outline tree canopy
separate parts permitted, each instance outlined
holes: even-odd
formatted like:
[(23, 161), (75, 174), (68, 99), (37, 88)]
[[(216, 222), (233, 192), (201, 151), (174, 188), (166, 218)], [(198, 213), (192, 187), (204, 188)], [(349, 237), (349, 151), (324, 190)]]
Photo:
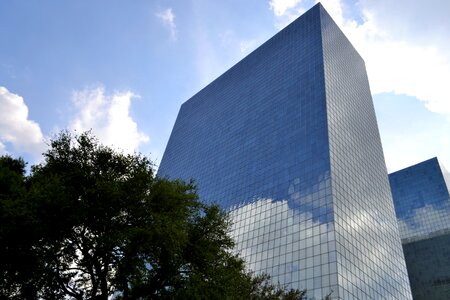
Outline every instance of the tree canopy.
[(78, 135), (63, 132), (52, 140), (41, 164), (32, 167), (29, 176), (25, 172), (25, 161), (7, 156), (0, 157), (0, 246), (0, 269), (3, 273), (0, 279), (0, 298), (17, 299), (110, 299), (302, 299), (305, 291), (291, 290), (271, 284), (267, 275), (256, 276), (246, 271), (244, 261), (233, 253), (234, 242), (229, 234), (230, 221), (226, 213), (215, 205), (206, 205), (199, 200), (194, 183), (155, 177), (154, 165), (149, 159), (139, 154), (125, 154), (102, 145), (89, 132)]

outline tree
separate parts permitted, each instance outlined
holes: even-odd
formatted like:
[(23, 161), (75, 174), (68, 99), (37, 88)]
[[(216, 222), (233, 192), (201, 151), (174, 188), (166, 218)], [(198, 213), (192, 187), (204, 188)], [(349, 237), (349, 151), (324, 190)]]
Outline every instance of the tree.
[(230, 222), (226, 213), (217, 206), (205, 205), (199, 200), (193, 182), (172, 181), (155, 177), (153, 165), (147, 158), (138, 154), (127, 155), (102, 146), (89, 132), (76, 136), (65, 131), (50, 142), (49, 149), (44, 155), (44, 162), (31, 168), (31, 175), (25, 176), (23, 160), (6, 157), (0, 157), (0, 244), (5, 246), (0, 254), (0, 267), (6, 275), (0, 280), (0, 292), (3, 297), (22, 299), (59, 299), (63, 298), (84, 299), (152, 299), (156, 298), (197, 299), (302, 299), (305, 291), (291, 290), (271, 284), (267, 275), (256, 276), (246, 271), (244, 261), (232, 253), (234, 242), (229, 236)]
[(26, 200), (26, 189), (25, 162), (21, 159), (14, 159), (9, 156), (1, 156), (0, 161), (0, 269), (2, 273), (0, 277), (0, 298), (7, 296), (11, 296), (17, 294), (19, 289), (22, 298), (31, 299), (37, 292), (33, 283), (38, 283), (40, 279), (39, 274), (40, 266), (39, 261), (32, 249), (33, 245), (37, 242), (36, 237), (36, 223), (30, 211), (30, 204)]

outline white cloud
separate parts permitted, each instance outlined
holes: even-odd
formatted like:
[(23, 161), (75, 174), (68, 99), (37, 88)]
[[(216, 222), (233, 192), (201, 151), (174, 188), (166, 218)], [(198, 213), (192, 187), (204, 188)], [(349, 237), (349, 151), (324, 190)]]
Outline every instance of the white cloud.
[(157, 17), (161, 19), (164, 24), (169, 28), (171, 37), (172, 39), (176, 40), (177, 36), (175, 20), (175, 16), (172, 11), (172, 8), (167, 8), (167, 9), (161, 12), (156, 14)]
[(122, 92), (116, 92), (111, 95), (105, 95), (104, 87), (96, 87), (96, 88), (79, 91), (74, 92), (73, 97), (74, 106), (77, 111), (73, 119), (70, 124), (70, 128), (81, 132), (93, 129), (93, 133), (99, 138), (101, 142), (123, 150), (129, 153), (137, 151), (141, 143), (149, 142), (149, 137), (138, 129), (137, 124), (130, 115), (130, 111), (131, 98), (138, 97), (130, 91)]
[[(447, 86), (450, 75), (450, 39), (445, 39), (450, 29), (448, 14), (450, 2), (441, 0), (431, 0), (431, 3), (413, 2), (404, 0), (394, 1), (383, 0), (377, 1), (363, 0), (350, 4), (340, 0), (322, 0), (322, 4), (365, 60), (371, 88), (372, 94), (391, 93), (411, 96), (421, 101), (430, 112), (438, 113), (446, 117), (437, 131), (431, 132), (408, 132), (402, 135), (395, 134), (399, 131), (392, 127), (382, 135), (389, 170), (406, 167), (405, 163), (413, 164), (430, 157), (437, 156), (443, 159), (444, 165), (448, 166), (449, 160), (448, 152), (450, 148), (449, 136), (450, 116), (450, 99)], [(280, 9), (274, 12), (277, 17), (277, 25), (293, 20), (309, 7), (302, 1), (296, 1), (295, 5), (285, 5), (286, 9)]]
[(426, 107), (433, 112), (444, 114), (450, 117), (450, 103), (446, 87), (446, 79), (450, 77), (450, 58), (446, 50), (431, 44), (421, 43), (415, 43), (414, 41), (397, 39), (389, 33), (388, 28), (380, 27), (378, 21), (367, 11), (365, 17), (366, 21), (360, 25), (355, 22), (344, 21), (340, 25), (366, 61), (367, 69), (373, 93), (391, 92), (415, 97), (424, 102)]
[[(401, 10), (390, 9), (391, 1), (361, 1), (359, 5), (362, 22), (355, 22), (357, 18), (351, 19), (345, 19), (344, 8), (342, 0), (322, 0), (322, 4), (335, 21), (344, 32), (365, 60), (373, 94), (391, 92), (412, 96), (424, 102), (427, 108), (433, 112), (444, 114), (450, 117), (450, 98), (448, 94), (446, 83), (450, 77), (450, 42), (441, 42), (435, 36), (434, 29), (440, 26), (442, 33), (441, 37), (449, 33), (443, 29), (450, 29), (450, 22), (434, 23), (432, 14), (421, 14), (422, 6), (405, 4), (401, 6)], [(271, 0), (270, 4), (276, 16), (283, 19), (293, 13), (295, 18), (306, 8), (302, 6), (302, 1), (293, 0), (287, 1)], [(421, 31), (416, 34), (416, 21), (423, 25)], [(435, 27), (431, 28), (424, 25), (431, 22)], [(427, 40), (427, 34), (431, 37)], [(421, 38), (416, 38), (418, 34)]]
[(298, 6), (302, 1), (303, 0), (270, 0), (269, 4), (275, 15), (279, 17), (284, 15), (289, 12), (289, 10)]
[(44, 139), (39, 124), (32, 120), (28, 120), (28, 108), (21, 96), (10, 92), (4, 87), (0, 87), (0, 153), (6, 152), (6, 147), (5, 143), (9, 143), (13, 146), (15, 151), (23, 153), (27, 153), (35, 155), (40, 155), (45, 148)]
[(444, 48), (450, 47), (450, 39), (442, 37), (447, 37), (450, 30), (449, 12), (450, 10), (450, 2), (446, 0), (429, 0), (425, 2), (421, 1), (398, 0), (394, 1), (388, 0), (379, 0), (375, 1), (369, 0), (360, 0), (360, 5), (366, 10), (370, 11), (378, 23), (378, 27), (388, 29), (390, 34), (394, 36), (398, 39), (414, 41), (416, 43), (437, 45)]

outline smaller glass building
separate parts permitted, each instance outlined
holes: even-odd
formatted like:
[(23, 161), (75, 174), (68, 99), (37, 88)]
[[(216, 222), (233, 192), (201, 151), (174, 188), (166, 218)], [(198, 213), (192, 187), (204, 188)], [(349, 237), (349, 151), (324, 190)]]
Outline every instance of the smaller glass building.
[(439, 163), (436, 157), (431, 159), (390, 174), (389, 178), (404, 251), (407, 268), (414, 300), (450, 299), (450, 198), (449, 194), (450, 180), (450, 175)]

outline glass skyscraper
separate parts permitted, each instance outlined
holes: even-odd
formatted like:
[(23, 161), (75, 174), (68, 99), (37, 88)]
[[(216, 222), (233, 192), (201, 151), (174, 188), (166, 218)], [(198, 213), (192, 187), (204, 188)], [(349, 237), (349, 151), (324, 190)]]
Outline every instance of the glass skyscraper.
[(389, 176), (405, 257), (414, 300), (433, 300), (450, 299), (450, 198), (449, 194), (450, 184), (450, 174), (439, 164), (437, 157), (390, 174)]
[(374, 110), (364, 63), (362, 59), (322, 6), (317, 4), (182, 105), (159, 168), (159, 175), (173, 178), (196, 179), (201, 200), (219, 203), (230, 212), (234, 220), (233, 235), (237, 242), (236, 251), (243, 256), (252, 270), (271, 274), (273, 281), (308, 291), (308, 296), (320, 299), (330, 293), (334, 299), (411, 299), (410, 289)]

